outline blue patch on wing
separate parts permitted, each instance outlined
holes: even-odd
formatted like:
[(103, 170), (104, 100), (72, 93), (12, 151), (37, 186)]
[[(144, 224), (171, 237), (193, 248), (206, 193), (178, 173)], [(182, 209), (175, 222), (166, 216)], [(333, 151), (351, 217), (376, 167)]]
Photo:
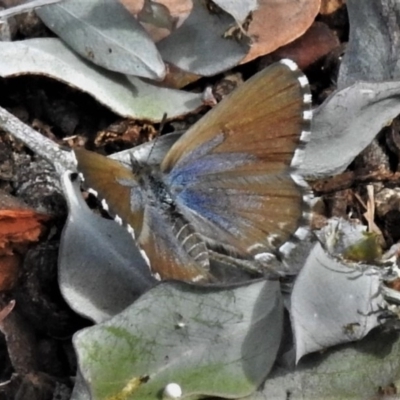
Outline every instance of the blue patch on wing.
[(224, 136), (221, 132), (211, 140), (204, 143), (181, 158), (170, 172), (166, 176), (166, 183), (174, 192), (174, 188), (180, 188), (188, 186), (200, 181), (207, 182), (207, 175), (216, 174), (231, 170), (244, 164), (254, 161), (254, 157), (246, 153), (213, 153), (224, 140)]
[[(209, 141), (203, 144), (181, 158), (170, 172), (164, 176), (164, 181), (175, 201), (214, 223), (227, 231), (232, 231), (237, 217), (231, 214), (232, 208), (230, 201), (232, 201), (232, 196), (228, 196), (229, 188), (225, 187), (221, 188), (220, 183), (227, 183), (224, 179), (224, 172), (233, 171), (237, 168), (253, 162), (257, 159), (252, 154), (236, 152), (223, 152), (219, 153), (213, 152), (223, 140), (223, 134), (219, 134)], [(231, 175), (228, 179), (232, 179)]]
[[(232, 215), (228, 219), (225, 213), (220, 212), (224, 209), (224, 199), (217, 198), (216, 193), (214, 197), (212, 190), (208, 194), (194, 189), (186, 189), (180, 192), (176, 200), (178, 204), (181, 203), (203, 217), (214, 223), (227, 231), (230, 231), (232, 227)], [(214, 206), (218, 203), (218, 207)]]
[(212, 182), (212, 177), (207, 175), (217, 174), (232, 170), (238, 167), (253, 161), (252, 157), (246, 154), (240, 153), (222, 153), (216, 154), (207, 155), (201, 158), (174, 168), (166, 178), (167, 183), (174, 192), (174, 188), (185, 187), (192, 185), (200, 181), (203, 183), (208, 179)]

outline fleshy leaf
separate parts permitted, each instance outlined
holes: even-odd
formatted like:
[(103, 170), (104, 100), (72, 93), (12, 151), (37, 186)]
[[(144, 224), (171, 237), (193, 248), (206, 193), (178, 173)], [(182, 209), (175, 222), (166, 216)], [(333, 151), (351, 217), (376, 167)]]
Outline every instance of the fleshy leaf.
[(69, 0), (54, 5), (50, 5), (37, 10), (37, 13), (44, 23), (78, 53), (90, 61), (107, 69), (125, 74), (129, 74), (159, 80), (165, 77), (165, 66), (154, 44), (138, 21), (117, 1), (104, 0), (88, 1)]
[(132, 76), (127, 77), (120, 74), (105, 70), (87, 62), (73, 52), (59, 40), (54, 38), (39, 38), (13, 42), (0, 42), (0, 74), (3, 78), (29, 74), (43, 75), (56, 79), (91, 95), (102, 104), (108, 107), (114, 112), (124, 117), (150, 120), (158, 123), (166, 112), (170, 119), (182, 115), (194, 110), (202, 105), (201, 94), (163, 88), (152, 85)]
[(384, 304), (383, 298), (379, 293), (380, 277), (371, 267), (354, 263), (346, 264), (335, 259), (323, 250), (322, 246), (318, 243), (311, 252), (304, 266), (296, 280), (291, 297), (291, 315), (295, 338), (297, 360), (311, 352), (320, 351), (335, 345), (361, 339), (373, 328), (379, 325), (378, 316)]
[(69, 217), (64, 227), (59, 256), (59, 278), (61, 291), (70, 305), (75, 311), (96, 322), (100, 322), (118, 313), (128, 306), (143, 293), (155, 285), (156, 281), (151, 275), (148, 267), (144, 261), (130, 234), (123, 228), (113, 221), (102, 218), (89, 210), (80, 193), (78, 183), (72, 184), (69, 174), (65, 173), (62, 178), (63, 189), (69, 206)]
[(400, 81), (378, 83), (358, 82), (349, 87), (336, 92), (325, 101), (314, 113), (311, 138), (306, 147), (304, 161), (299, 169), (299, 173), (310, 178), (319, 178), (334, 175), (344, 171), (357, 155), (368, 146), (382, 128), (400, 113)]
[[(248, 400), (286, 400), (290, 392), (290, 400), (341, 400), (345, 399), (360, 400), (381, 398), (378, 393), (379, 388), (388, 387), (399, 380), (400, 366), (400, 341), (399, 334), (395, 332), (390, 333), (377, 330), (359, 342), (342, 345), (326, 350), (322, 353), (309, 354), (300, 361), (295, 370), (281, 368), (273, 370), (271, 375), (263, 386), (262, 393), (258, 393), (249, 397)], [(385, 398), (394, 400), (398, 396)]]
[(71, 399), (69, 400), (92, 400), (89, 389), (80, 372), (78, 368), (77, 373), (75, 379), (75, 383), (72, 394), (71, 395)]
[(158, 43), (157, 46), (164, 60), (175, 65), (181, 69), (193, 73), (204, 76), (211, 76), (236, 66), (246, 54), (249, 47), (247, 43), (247, 39), (243, 36), (240, 40), (230, 37), (224, 37), (224, 34), (237, 25), (233, 17), (223, 11), (217, 13), (207, 8), (206, 3), (199, 0), (193, 0), (193, 8), (188, 18), (184, 21), (183, 25), (166, 38)]
[(379, 0), (364, 0), (361, 8), (358, 0), (347, 0), (347, 8), (349, 16), (350, 29), (349, 42), (340, 67), (338, 82), (338, 88), (344, 88), (358, 81), (381, 82), (395, 79), (396, 80), (400, 79), (400, 55), (398, 41), (400, 30), (398, 20), (400, 12), (400, 3), (397, 1)]
[(258, 281), (245, 286), (228, 289), (193, 286), (182, 283), (162, 283), (140, 297), (133, 305), (108, 321), (77, 333), (73, 340), (78, 356), (80, 369), (91, 390), (93, 400), (116, 398), (150, 400), (157, 399), (167, 384), (173, 382), (179, 385), (183, 392), (182, 399), (195, 395), (210, 395), (234, 398), (250, 394), (263, 382), (274, 362), (281, 339), (283, 311), (279, 281)]

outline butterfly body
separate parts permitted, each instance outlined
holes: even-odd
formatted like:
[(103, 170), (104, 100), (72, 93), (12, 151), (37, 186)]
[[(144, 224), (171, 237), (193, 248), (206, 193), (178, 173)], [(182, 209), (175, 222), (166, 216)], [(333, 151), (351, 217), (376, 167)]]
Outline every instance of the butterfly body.
[(152, 271), (163, 279), (178, 279), (195, 282), (214, 280), (211, 268), (215, 253), (244, 265), (250, 264), (260, 274), (271, 255), (290, 249), (289, 241), (303, 232), (299, 227), (306, 216), (304, 212), (305, 196), (304, 182), (294, 174), (293, 164), (299, 162), (298, 147), (308, 132), (311, 114), (307, 114), (311, 100), (306, 79), (292, 62), (286, 61), (274, 65), (252, 78), (207, 114), (173, 145), (158, 168), (133, 163), (131, 169), (103, 156), (83, 150), (75, 150), (78, 166), (89, 187), (94, 188), (107, 203), (112, 213), (120, 218), (132, 233), (148, 260)]

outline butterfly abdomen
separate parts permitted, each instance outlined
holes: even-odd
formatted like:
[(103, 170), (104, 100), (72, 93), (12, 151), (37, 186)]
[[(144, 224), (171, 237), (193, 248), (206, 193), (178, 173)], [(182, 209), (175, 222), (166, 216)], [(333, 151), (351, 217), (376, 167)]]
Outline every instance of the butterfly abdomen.
[(202, 237), (199, 233), (195, 231), (194, 227), (185, 219), (183, 215), (175, 211), (174, 211), (169, 214), (173, 222), (172, 229), (178, 242), (179, 242), (183, 249), (193, 260), (196, 263), (203, 268), (207, 270), (209, 269), (209, 259), (208, 250), (206, 245)]

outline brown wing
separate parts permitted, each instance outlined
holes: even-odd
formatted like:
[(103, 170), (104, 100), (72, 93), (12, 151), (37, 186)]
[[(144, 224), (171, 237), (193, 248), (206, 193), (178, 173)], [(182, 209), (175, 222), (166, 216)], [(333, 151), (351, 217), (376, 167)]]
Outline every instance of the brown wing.
[(163, 218), (158, 210), (151, 206), (145, 207), (145, 215), (143, 229), (138, 239), (138, 244), (145, 253), (148, 258), (151, 270), (163, 280), (168, 279), (181, 280), (189, 282), (206, 282), (211, 280), (211, 276), (207, 270), (199, 263), (194, 260), (183, 247), (181, 242), (172, 229), (172, 221), (168, 221), (169, 218)]
[(121, 184), (121, 181), (131, 182), (133, 186), (137, 182), (137, 178), (132, 171), (123, 166), (121, 163), (96, 153), (82, 149), (78, 149), (74, 151), (78, 166), (78, 170), (82, 173), (87, 187), (95, 190), (98, 194), (100, 199), (105, 199), (110, 210), (114, 216), (118, 215), (125, 223), (130, 225), (134, 229), (136, 236), (141, 231), (143, 220), (143, 207), (139, 204), (135, 207), (135, 211), (132, 211), (131, 202), (131, 196), (132, 186), (125, 184)]

